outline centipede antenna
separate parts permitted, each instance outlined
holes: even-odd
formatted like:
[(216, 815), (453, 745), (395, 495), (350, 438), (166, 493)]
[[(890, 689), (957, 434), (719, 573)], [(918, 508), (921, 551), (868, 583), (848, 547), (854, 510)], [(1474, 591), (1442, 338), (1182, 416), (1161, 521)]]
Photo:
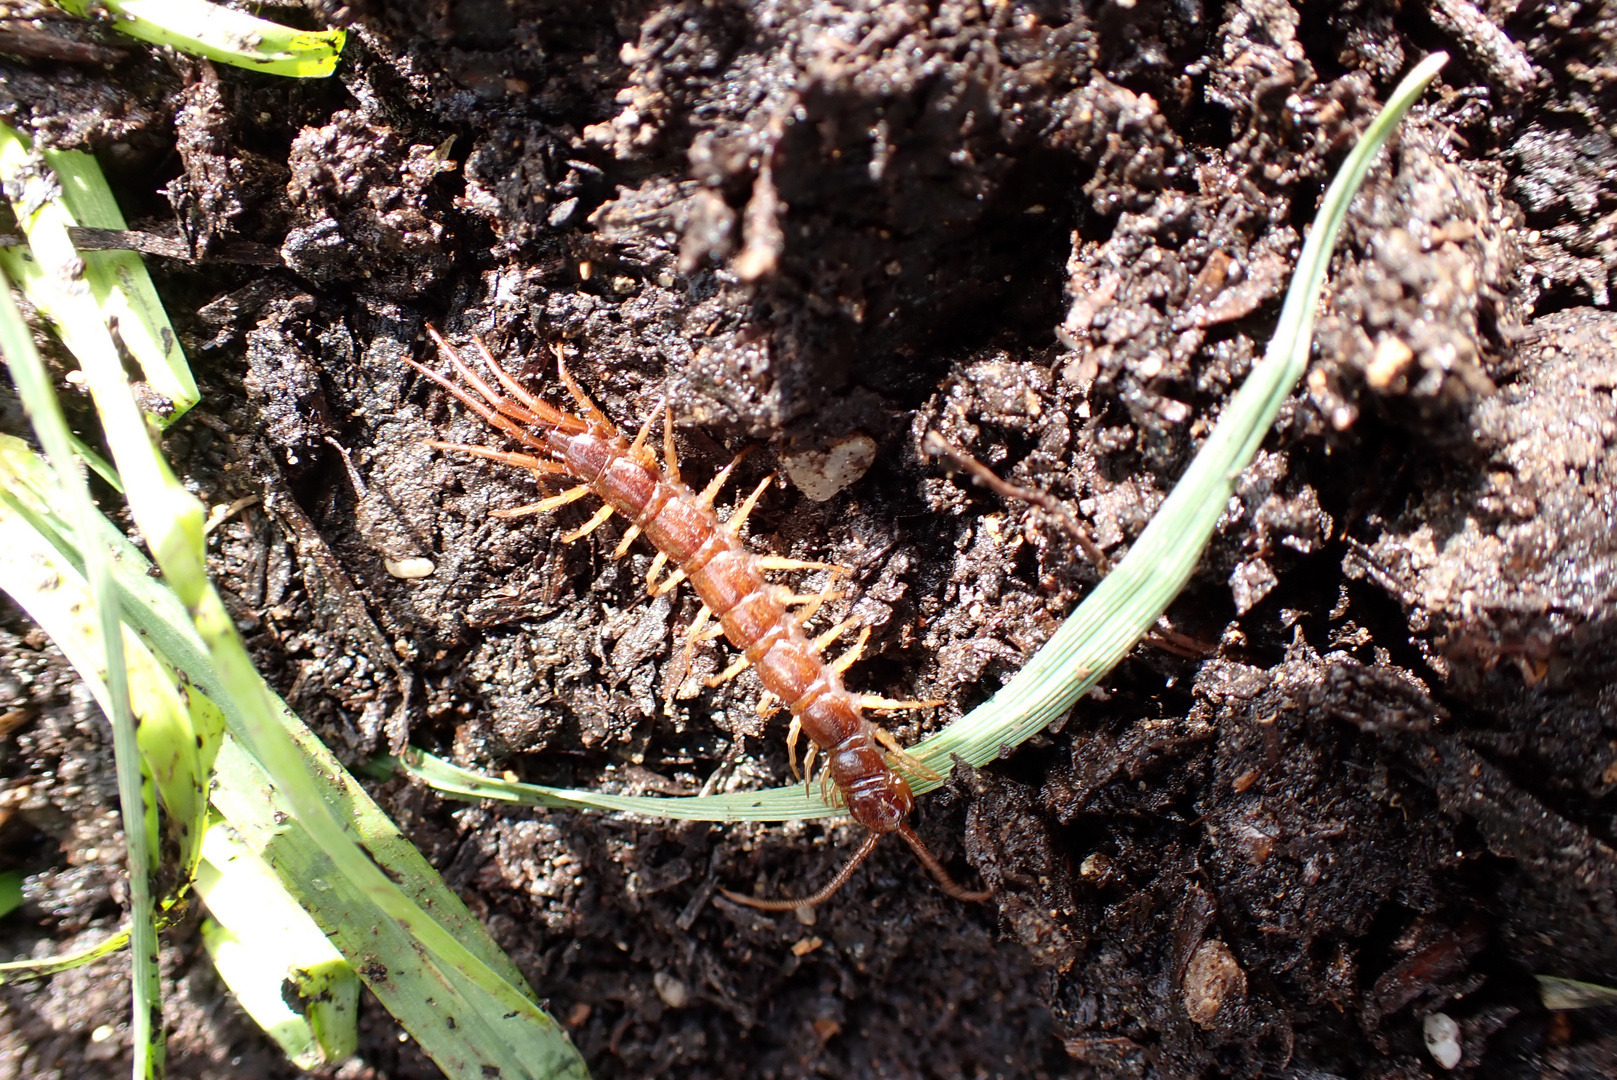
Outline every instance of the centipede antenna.
[(508, 374), (492, 355), (481, 338), (473, 336), (473, 341), (482, 359), (503, 386), (529, 409), (542, 417), (548, 412), (559, 412), (554, 407), (534, 397)]
[(565, 363), (564, 347), (558, 342), (552, 345), (552, 351), (557, 361), (559, 375), (564, 385), (585, 413), (589, 420), (604, 428), (615, 432), (617, 429), (607, 416), (596, 406), (566, 368)]
[(489, 424), (529, 447), (548, 452), (547, 444), (522, 428), (519, 424), (495, 410), (440, 374), (429, 369), (410, 358), (404, 358), (403, 362), (442, 387), (484, 419)]
[(435, 449), (460, 452), (544, 474), (565, 474), (565, 467), (558, 463), (542, 459), (529, 455), (499, 451), (489, 447), (473, 444), (446, 442), (434, 440), (425, 440), (426, 445)]
[[(504, 397), (494, 389), (463, 361), (459, 354), (438, 332), (429, 322), (425, 329), (441, 353), (448, 358), (455, 371), (478, 392), (488, 404), (504, 415), (520, 423), (538, 424), (541, 418), (530, 410)], [(486, 348), (482, 352), (488, 357)]]
[(722, 888), (718, 891), (731, 901), (759, 910), (773, 912), (795, 911), (818, 906), (837, 892), (873, 851), (882, 834), (870, 833), (860, 847), (829, 883), (813, 895), (797, 899), (767, 900), (750, 897)]
[(957, 883), (907, 822), (895, 830), (910, 846), (923, 866), (930, 872), (941, 889), (951, 898), (964, 902), (985, 902), (993, 896), (992, 890), (973, 891), (965, 889)]

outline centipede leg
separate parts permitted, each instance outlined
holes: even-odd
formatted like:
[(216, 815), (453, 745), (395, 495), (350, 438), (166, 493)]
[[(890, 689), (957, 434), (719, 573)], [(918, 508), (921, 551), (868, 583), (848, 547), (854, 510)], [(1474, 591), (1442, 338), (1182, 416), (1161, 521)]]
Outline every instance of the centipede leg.
[(770, 474), (761, 481), (732, 515), (725, 525), (733, 534), (738, 533), (763, 493), (775, 479), (776, 474)]
[(728, 681), (738, 675), (744, 670), (751, 665), (751, 661), (744, 656), (740, 657), (722, 672), (717, 675), (707, 677), (704, 681), (707, 687), (716, 687)]
[(766, 900), (750, 897), (725, 889), (719, 889), (720, 893), (733, 902), (764, 911), (779, 912), (798, 910), (817, 906), (835, 894), (869, 856), (880, 839), (881, 833), (870, 833), (856, 852), (826, 886), (811, 896), (796, 899)]
[(772, 692), (766, 690), (760, 697), (754, 711), (761, 717), (767, 720), (779, 711), (778, 697)]
[(628, 551), (634, 540), (640, 536), (642, 529), (637, 525), (631, 524), (624, 534), (617, 547), (613, 552), (611, 556), (613, 560), (621, 559)]
[(655, 453), (645, 450), (645, 443), (657, 415), (654, 411), (646, 419), (637, 433), (628, 450), (629, 456), (638, 463), (652, 469), (656, 466)]
[(923, 866), (930, 872), (941, 889), (952, 898), (964, 902), (984, 902), (994, 895), (991, 889), (978, 891), (968, 890), (956, 883), (936, 857), (908, 824), (904, 824), (896, 831), (909, 844)]
[(895, 700), (872, 694), (855, 695), (856, 702), (863, 709), (878, 711), (920, 710), (939, 707), (944, 703), (940, 700)]
[(794, 715), (789, 726), (786, 741), (789, 766), (795, 779), (802, 778), (802, 774), (799, 770), (797, 760), (796, 745), (801, 734), (802, 726), (800, 717)]
[(608, 520), (615, 511), (609, 504), (601, 507), (583, 526), (571, 532), (562, 535), (560, 539), (565, 543), (572, 543), (587, 536)]
[(686, 573), (682, 570), (676, 570), (654, 585), (648, 585), (648, 593), (653, 597), (658, 597), (675, 589), (680, 583), (686, 579)]
[(782, 603), (787, 606), (802, 606), (802, 610), (796, 614), (800, 624), (805, 624), (812, 620), (824, 603), (830, 600), (842, 598), (845, 594), (830, 588), (817, 594), (791, 594), (782, 598)]
[(846, 630), (857, 623), (857, 617), (850, 617), (842, 620), (816, 637), (812, 642), (817, 651), (822, 650), (837, 639)]
[(664, 404), (664, 428), (663, 432), (664, 468), (671, 482), (678, 484), (681, 480), (673, 432), (674, 426), (671, 406)]
[(764, 570), (796, 571), (803, 570), (824, 570), (836, 574), (852, 574), (851, 568), (837, 564), (799, 560), (785, 557), (764, 555), (757, 557), (757, 565)]
[(697, 496), (697, 502), (703, 505), (711, 506), (719, 492), (737, 467), (751, 451), (750, 447), (744, 449), (726, 466), (721, 470)]
[(917, 758), (907, 752), (892, 734), (879, 726), (871, 725), (873, 735), (888, 751), (893, 760), (917, 777), (930, 781), (941, 781), (944, 777)]
[(866, 626), (861, 628), (860, 633), (854, 645), (845, 653), (829, 665), (840, 675), (859, 659), (870, 634), (870, 628)]
[(702, 640), (703, 629), (711, 617), (712, 611), (704, 604), (698, 611), (686, 633), (686, 638), (682, 654), (681, 666), (677, 676), (669, 679), (667, 692), (664, 699), (664, 710), (666, 715), (673, 716), (673, 700), (678, 689), (689, 675), (692, 669), (697, 646)]

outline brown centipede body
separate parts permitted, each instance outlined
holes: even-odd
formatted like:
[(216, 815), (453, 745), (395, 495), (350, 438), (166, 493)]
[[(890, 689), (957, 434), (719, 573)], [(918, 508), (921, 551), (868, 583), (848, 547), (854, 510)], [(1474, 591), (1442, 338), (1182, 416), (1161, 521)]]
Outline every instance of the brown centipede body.
[[(427, 333), (466, 386), (410, 360), (406, 361), (529, 452), (511, 452), (478, 445), (432, 441), (429, 445), (577, 481), (569, 490), (504, 515), (546, 511), (592, 493), (604, 504), (584, 526), (562, 538), (576, 541), (617, 513), (630, 522), (616, 553), (621, 556), (641, 534), (658, 550), (647, 580), (654, 595), (687, 580), (703, 604), (687, 635), (687, 657), (696, 640), (721, 634), (743, 655), (715, 683), (751, 664), (766, 690), (791, 712), (788, 751), (796, 770), (795, 742), (800, 732), (809, 739), (808, 770), (816, 752), (823, 754), (822, 784), (870, 834), (824, 889), (801, 899), (763, 900), (724, 891), (732, 900), (769, 911), (816, 906), (840, 888), (885, 834), (895, 833), (905, 840), (947, 895), (975, 902), (990, 896), (958, 886), (908, 823), (914, 795), (894, 763), (924, 771), (885, 731), (865, 717), (862, 708), (916, 706), (849, 692), (840, 674), (857, 656), (868, 629), (844, 658), (828, 663), (820, 653), (848, 624), (843, 622), (816, 638), (808, 638), (790, 605), (802, 603), (811, 614), (831, 593), (802, 598), (764, 576), (768, 570), (830, 567), (755, 554), (742, 543), (737, 532), (770, 480), (758, 486), (725, 523), (719, 520), (712, 501), (737, 462), (727, 467), (699, 494), (681, 479), (673, 443), (671, 416), (665, 407), (663, 464), (645, 443), (655, 417), (648, 419), (632, 442), (597, 408), (567, 371), (560, 348), (555, 349), (560, 378), (582, 414), (567, 413), (529, 393), (500, 366), (479, 339), (473, 343), (504, 393), (484, 381), (430, 325)], [(658, 574), (671, 563), (673, 570), (659, 581)]]

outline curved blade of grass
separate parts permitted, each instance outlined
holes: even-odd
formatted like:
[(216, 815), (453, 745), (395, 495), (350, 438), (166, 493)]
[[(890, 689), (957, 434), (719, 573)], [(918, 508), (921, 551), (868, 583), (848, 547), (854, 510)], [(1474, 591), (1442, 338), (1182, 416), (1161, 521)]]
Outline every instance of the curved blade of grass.
[[(1323, 198), (1291, 282), (1273, 338), (1187, 470), (1127, 554), (1015, 677), (986, 703), (907, 751), (941, 776), (950, 772), (955, 755), (973, 765), (983, 765), (1056, 721), (1125, 656), (1160, 617), (1190, 577), (1244, 470), (1262, 443), (1281, 406), (1306, 368), (1320, 291), (1342, 221), (1381, 146), (1448, 59), (1435, 52), (1403, 79), (1342, 165)], [(750, 793), (683, 797), (619, 796), (483, 778), (419, 751), (397, 766), (447, 794), (532, 804), (624, 811), (659, 817), (719, 821), (775, 821), (843, 815), (797, 785)], [(918, 779), (911, 783), (917, 794), (939, 786), (943, 781)]]
[(22, 874), (18, 871), (7, 871), (0, 874), (0, 919), (20, 906), (22, 902)]
[(211, 916), (202, 926), (205, 947), (219, 972), (239, 1002), (299, 1068), (307, 1070), (338, 1065), (357, 1049), (357, 1004), (359, 981), (356, 973), (284, 887), (272, 868), (254, 854), (223, 821), (215, 821), (207, 830), (197, 889)]
[(148, 411), (165, 428), (198, 401), (198, 392), (185, 356), (139, 255), (130, 251), (77, 252), (67, 230), (78, 225), (122, 229), (126, 225), (95, 158), (79, 151), (45, 151), (36, 154), (32, 142), (16, 130), (0, 123), (0, 182), (5, 183), (18, 224), (28, 239), (27, 247), (0, 248), (0, 264), (15, 280), (77, 358), (84, 352), (117, 354), (118, 341), (135, 357), (156, 400)]
[[(429, 865), (334, 758), (249, 667), (252, 695), (223, 678), (184, 605), (169, 587), (151, 575), (151, 564), (106, 518), (98, 515), (92, 537), (111, 548), (114, 579), (126, 622), (155, 653), (186, 674), (193, 695), (205, 695), (218, 704), (232, 733), (251, 727), (243, 712), (254, 696), (274, 710), (277, 729), (300, 757), (294, 769), (329, 815), (346, 822), (364, 850), (334, 859), (304, 824), (293, 802), (239, 738), (228, 734), (218, 756), (213, 801), (249, 847), (274, 867), (288, 888), (396, 1018), (450, 1077), (585, 1077), (583, 1064), (562, 1029), (536, 1006), (521, 975)], [(75, 533), (36, 489), (40, 475), (19, 468), (26, 490), (21, 498), (0, 498), (0, 512), (12, 507), (42, 545), (30, 549), (30, 560), (51, 566), (61, 581), (78, 575), (80, 563)], [(19, 441), (0, 435), (0, 462), (31, 455)], [(374, 897), (377, 876), (395, 893), (380, 903)], [(416, 932), (422, 918), (433, 919), (439, 934)], [(442, 936), (451, 936), (456, 945), (444, 948)], [(372, 881), (354, 880), (369, 870)]]
[(134, 38), (245, 69), (289, 77), (318, 78), (332, 75), (345, 42), (346, 32), (340, 29), (314, 32), (297, 30), (199, 0), (54, 0), (61, 9), (84, 18), (105, 11), (115, 29)]
[(1546, 1009), (1560, 1011), (1599, 1007), (1617, 1006), (1617, 988), (1559, 977), (1539, 975), (1534, 977), (1539, 984), (1541, 1002)]
[[(137, 1080), (162, 1075), (165, 1056), (157, 930), (152, 884), (157, 829), (155, 792), (148, 807), (143, 789), (142, 761), (132, 706), (124, 634), (105, 547), (91, 543), (82, 551), (88, 578), (88, 603), (62, 612), (77, 623), (78, 634), (55, 638), (67, 653), (72, 643), (85, 646), (80, 657), (69, 656), (82, 673), (98, 669), (104, 683), (98, 701), (112, 725), (118, 789), (127, 850), (132, 958), (132, 1074)], [(67, 434), (66, 424), (29, 330), (14, 302), (6, 276), (0, 270), (0, 347), (21, 399), (50, 460), (58, 490), (84, 536), (97, 514)], [(25, 564), (12, 563), (0, 577), (8, 590), (20, 585), (28, 570)], [(145, 704), (153, 721), (167, 720), (167, 704), (158, 694)], [(137, 643), (130, 657), (138, 662), (151, 659)], [(19, 550), (8, 545), (0, 553), (0, 559), (15, 560)], [(48, 590), (34, 592), (34, 600), (46, 600)], [(18, 531), (31, 540), (32, 532), (23, 523)], [(142, 687), (150, 672), (141, 666)], [(26, 607), (23, 594), (12, 593)]]
[(58, 955), (41, 960), (31, 960), (0, 963), (0, 985), (46, 977), (83, 966), (122, 950), (129, 945), (130, 935), (128, 928), (117, 931), (102, 941), (76, 952)]

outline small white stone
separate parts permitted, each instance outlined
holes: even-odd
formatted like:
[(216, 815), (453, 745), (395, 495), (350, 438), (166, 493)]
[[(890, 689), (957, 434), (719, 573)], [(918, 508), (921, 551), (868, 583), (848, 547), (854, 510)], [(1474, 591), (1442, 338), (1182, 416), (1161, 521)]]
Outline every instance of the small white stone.
[(387, 572), (396, 578), (408, 580), (419, 579), (429, 576), (435, 572), (436, 567), (433, 561), (424, 557), (411, 557), (399, 560), (385, 559), (384, 564)]
[(677, 1009), (685, 1007), (690, 1001), (690, 991), (682, 981), (666, 972), (660, 971), (654, 974), (654, 985), (657, 993), (667, 1007)]
[(857, 432), (844, 437), (823, 450), (810, 450), (782, 455), (782, 463), (792, 483), (813, 501), (826, 501), (862, 477), (876, 460), (876, 442), (867, 435)]
[(1464, 1054), (1460, 1039), (1461, 1031), (1459, 1024), (1452, 1018), (1443, 1012), (1433, 1012), (1424, 1017), (1423, 1032), (1425, 1044), (1434, 1061), (1446, 1070), (1453, 1070), (1460, 1062)]

